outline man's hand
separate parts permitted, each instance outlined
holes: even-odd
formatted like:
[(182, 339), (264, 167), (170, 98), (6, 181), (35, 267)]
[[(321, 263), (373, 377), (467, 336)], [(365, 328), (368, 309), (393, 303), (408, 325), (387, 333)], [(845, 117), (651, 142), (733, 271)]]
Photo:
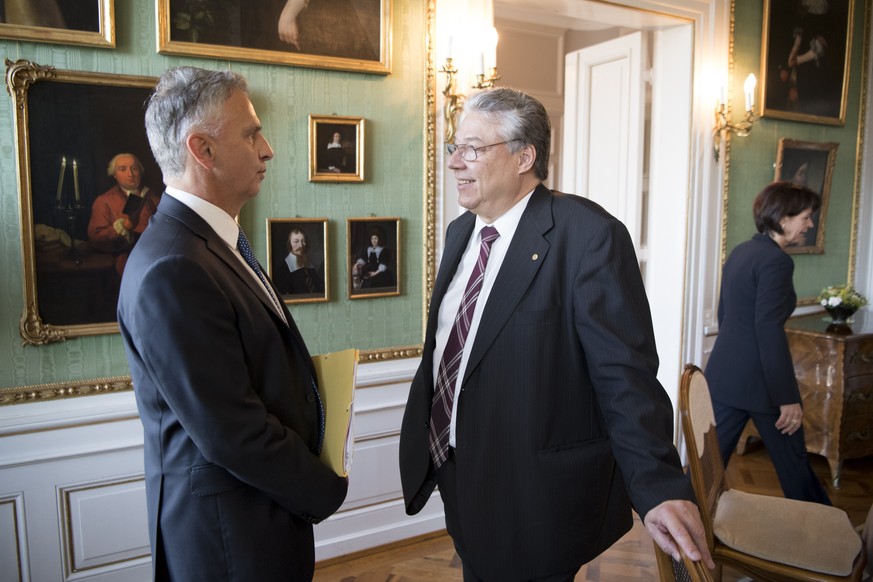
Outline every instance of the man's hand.
[(708, 549), (704, 527), (697, 506), (690, 501), (682, 500), (668, 500), (658, 505), (646, 514), (644, 522), (645, 526), (658, 546), (673, 557), (677, 562), (681, 560), (679, 548), (690, 558), (694, 561), (702, 560), (709, 569), (713, 569), (715, 565)]
[(129, 230), (133, 226), (130, 221), (127, 217), (123, 217), (118, 219), (113, 222), (113, 227), (117, 234), (125, 239), (129, 242), (133, 241), (132, 240), (132, 236)]

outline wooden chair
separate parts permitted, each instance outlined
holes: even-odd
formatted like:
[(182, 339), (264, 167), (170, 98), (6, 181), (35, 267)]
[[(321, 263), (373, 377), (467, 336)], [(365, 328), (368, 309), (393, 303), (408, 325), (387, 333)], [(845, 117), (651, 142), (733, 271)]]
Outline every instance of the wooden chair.
[(689, 471), (705, 528), (708, 546), (716, 565), (714, 580), (721, 580), (721, 565), (728, 565), (755, 579), (779, 582), (804, 581), (861, 581), (865, 560), (860, 538), (843, 510), (824, 505), (770, 496), (752, 494), (726, 488), (723, 463), (720, 455), (710, 394), (706, 380), (700, 368), (688, 364), (681, 377), (679, 405), (683, 432), (688, 452)]
[(653, 542), (655, 550), (655, 555), (659, 573), (659, 578), (660, 582), (712, 582), (712, 575), (706, 566), (701, 562), (694, 562), (683, 553), (681, 555), (682, 559), (679, 563), (671, 556), (663, 551), (658, 544)]

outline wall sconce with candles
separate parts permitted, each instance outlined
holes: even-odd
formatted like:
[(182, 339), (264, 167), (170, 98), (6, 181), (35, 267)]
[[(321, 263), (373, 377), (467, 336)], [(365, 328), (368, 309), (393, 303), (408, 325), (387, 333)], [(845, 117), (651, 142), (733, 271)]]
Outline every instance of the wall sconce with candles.
[(756, 84), (755, 74), (749, 74), (743, 84), (745, 112), (745, 116), (742, 121), (735, 123), (729, 123), (727, 106), (723, 94), (718, 102), (715, 111), (715, 125), (713, 129), (713, 136), (714, 158), (718, 162), (720, 154), (720, 145), (726, 132), (732, 132), (741, 137), (745, 137), (750, 134), (753, 124), (757, 119), (754, 114), (754, 95)]
[[(444, 102), (445, 137), (446, 143), (452, 143), (456, 129), (456, 117), (462, 109), (464, 100), (466, 96), (457, 90), (457, 77), (459, 71), (454, 62), (452, 55), (453, 36), (449, 36), (448, 43), (448, 55), (440, 72), (446, 74), (446, 83), (443, 90)], [(479, 71), (475, 76), (475, 80), (471, 85), (472, 90), (481, 90), (493, 88), (500, 78), (497, 72), (496, 59), (496, 49), (498, 37), (495, 27), (490, 27), (486, 35), (485, 50), (481, 51), (479, 57)], [(489, 64), (494, 63), (486, 68), (486, 50), (490, 58)]]

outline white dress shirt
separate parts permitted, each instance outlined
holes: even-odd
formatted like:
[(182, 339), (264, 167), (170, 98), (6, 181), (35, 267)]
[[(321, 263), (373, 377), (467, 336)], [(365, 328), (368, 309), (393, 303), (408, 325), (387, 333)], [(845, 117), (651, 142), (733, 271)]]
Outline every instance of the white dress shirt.
[(287, 320), (282, 310), (278, 308), (277, 297), (271, 297), (272, 290), (266, 288), (256, 273), (248, 264), (242, 256), (237, 247), (237, 242), (239, 238), (240, 227), (234, 218), (227, 214), (224, 210), (197, 196), (170, 186), (166, 186), (166, 193), (188, 207), (204, 220), (219, 236), (228, 246), (241, 263), (266, 298), (286, 324)]
[[(457, 414), (458, 396), (471, 350), (474, 343), (481, 317), (489, 295), (523, 213), (533, 192), (533, 190), (489, 226), (497, 228), (499, 237), (493, 242), (486, 267), (482, 287), (475, 308), (469, 331), (465, 343), (455, 386), (450, 430), (449, 445), (455, 447), (456, 440), (455, 429)], [(440, 362), (469, 278), (478, 259), (481, 240), (481, 229), (488, 225), (478, 216), (472, 233), (457, 269), (439, 308), (433, 360), (433, 376), (435, 385)]]

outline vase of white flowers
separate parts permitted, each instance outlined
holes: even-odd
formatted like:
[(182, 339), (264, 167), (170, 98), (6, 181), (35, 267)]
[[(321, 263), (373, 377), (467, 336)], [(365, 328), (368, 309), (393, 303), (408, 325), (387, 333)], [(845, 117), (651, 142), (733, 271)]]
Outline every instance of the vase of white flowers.
[(820, 304), (827, 310), (835, 324), (845, 324), (850, 316), (856, 312), (859, 308), (867, 304), (867, 299), (852, 287), (847, 285), (827, 286), (822, 290), (817, 299)]

